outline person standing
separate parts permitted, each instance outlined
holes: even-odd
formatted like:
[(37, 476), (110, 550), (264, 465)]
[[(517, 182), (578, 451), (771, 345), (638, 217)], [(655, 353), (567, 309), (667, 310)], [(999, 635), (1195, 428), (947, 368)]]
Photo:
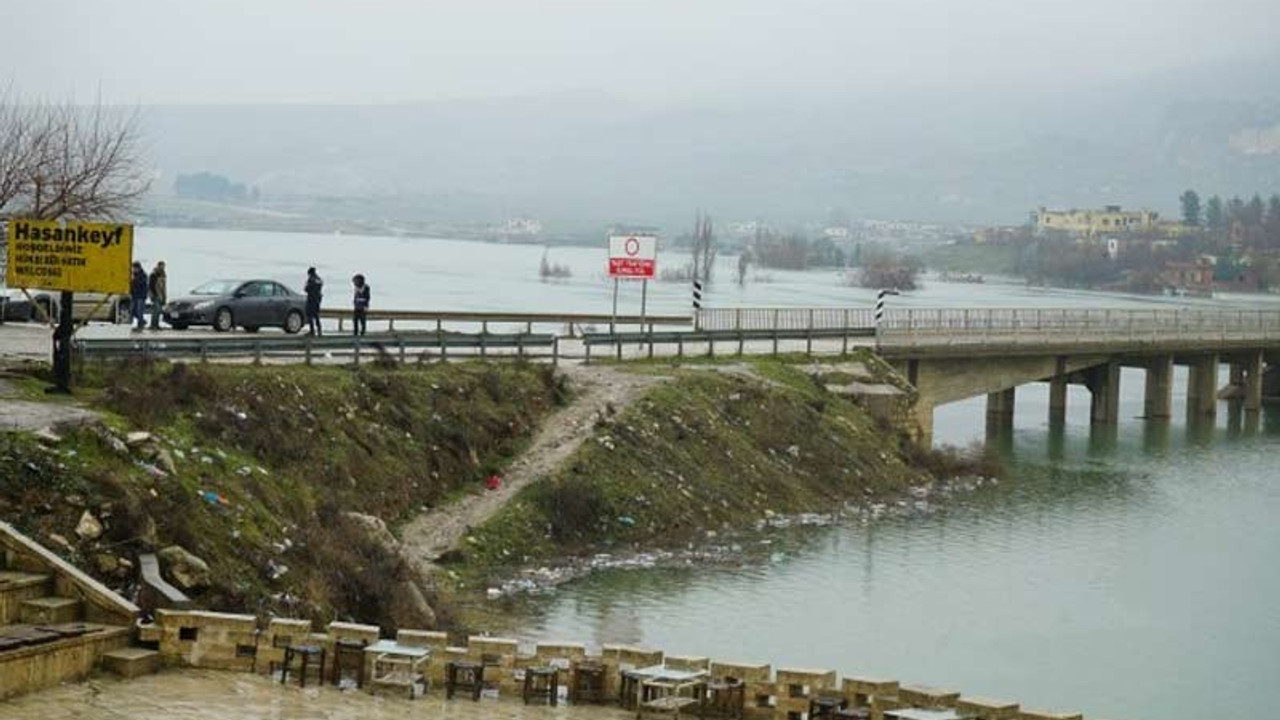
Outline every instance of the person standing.
[(370, 287), (362, 274), (356, 274), (353, 278), (354, 291), (353, 302), (354, 309), (353, 318), (353, 335), (359, 336), (365, 334), (367, 329), (367, 312), (371, 299)]
[(318, 274), (314, 266), (307, 269), (307, 277), (304, 289), (306, 300), (305, 311), (309, 329), (309, 335), (316, 336), (322, 335), (322, 326), (320, 320), (320, 310), (322, 298), (323, 280)]
[(142, 331), (145, 326), (145, 308), (149, 289), (148, 277), (140, 262), (136, 261), (132, 263), (130, 286), (131, 318), (134, 325), (133, 331)]
[(160, 330), (160, 317), (167, 299), (167, 279), (164, 261), (158, 261), (150, 276), (148, 284), (149, 296), (151, 304), (150, 330)]

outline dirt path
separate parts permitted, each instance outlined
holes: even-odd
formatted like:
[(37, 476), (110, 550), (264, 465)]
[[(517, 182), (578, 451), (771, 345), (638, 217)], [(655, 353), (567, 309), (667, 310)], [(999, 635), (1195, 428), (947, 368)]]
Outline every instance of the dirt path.
[(98, 418), (97, 414), (82, 407), (64, 402), (41, 403), (16, 399), (20, 395), (14, 388), (0, 377), (0, 431), (32, 431), (69, 425), (78, 425), (92, 422)]
[(407, 560), (422, 573), (432, 571), (436, 557), (457, 545), (471, 528), (482, 523), (500, 509), (525, 486), (550, 474), (589, 437), (596, 418), (607, 413), (610, 407), (620, 414), (647, 389), (663, 381), (661, 377), (627, 373), (609, 367), (569, 365), (562, 370), (570, 376), (576, 395), (571, 404), (557, 411), (546, 419), (528, 448), (507, 470), (500, 489), (467, 496), (461, 500), (422, 514), (404, 526), (401, 549)]

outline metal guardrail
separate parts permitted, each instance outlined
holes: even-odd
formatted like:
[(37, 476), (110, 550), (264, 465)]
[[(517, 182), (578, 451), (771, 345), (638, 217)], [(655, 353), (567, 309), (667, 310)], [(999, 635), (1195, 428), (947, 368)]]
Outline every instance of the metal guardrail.
[(555, 363), (559, 358), (559, 337), (551, 334), (477, 334), (418, 332), (414, 333), (390, 333), (360, 336), (339, 335), (325, 336), (280, 336), (274, 337), (228, 336), (171, 338), (77, 339), (74, 349), (82, 359), (109, 359), (125, 357), (161, 358), (196, 358), (202, 360), (221, 357), (251, 357), (256, 363), (268, 358), (300, 359), (310, 365), (317, 357), (326, 359), (350, 357), (357, 366), (368, 355), (406, 362), (411, 354), (419, 359), (434, 350), (439, 357), (446, 358), (451, 351), (485, 357), (492, 351), (505, 351), (518, 357), (548, 356)]
[(686, 345), (706, 345), (708, 355), (714, 355), (717, 343), (737, 343), (737, 355), (744, 354), (746, 342), (772, 342), (772, 354), (778, 354), (780, 341), (806, 341), (805, 353), (812, 354), (814, 340), (842, 340), (842, 353), (847, 353), (851, 339), (875, 337), (874, 327), (851, 327), (847, 328), (757, 329), (702, 331), (671, 331), (616, 333), (585, 333), (582, 338), (585, 351), (585, 361), (590, 362), (593, 347), (611, 346), (617, 359), (621, 359), (623, 346), (635, 345), (647, 347), (647, 356), (651, 358), (655, 356), (655, 345), (676, 345), (676, 357), (684, 357)]
[[(532, 333), (533, 325), (556, 325), (570, 329), (571, 336), (575, 327), (596, 325), (653, 327), (658, 326), (691, 326), (695, 318), (687, 315), (622, 315), (571, 313), (531, 313), (392, 310), (370, 309), (367, 314), (366, 319), (373, 322), (387, 322), (389, 330), (394, 331), (396, 322), (436, 323), (436, 331), (444, 331), (444, 323), (480, 325), (482, 333), (487, 333), (489, 323), (524, 325), (527, 333)], [(321, 312), (322, 319), (338, 320), (340, 331), (353, 317), (353, 311), (346, 309), (328, 309)]]
[[(812, 352), (815, 340), (840, 340), (842, 352), (848, 351), (851, 340), (875, 337), (876, 346), (886, 350), (986, 346), (990, 348), (1071, 345), (1177, 345), (1181, 343), (1280, 344), (1280, 310), (1094, 309), (894, 309), (887, 311), (878, 328), (871, 308), (737, 308), (701, 310), (696, 317), (654, 316), (641, 332), (582, 332), (586, 360), (594, 350), (608, 345), (619, 358), (625, 345), (646, 346), (651, 357), (655, 346), (676, 346), (676, 356), (683, 356), (687, 344), (702, 344), (713, 355), (717, 344), (736, 343), (741, 354), (747, 342), (767, 341), (776, 355), (780, 341), (805, 341), (805, 352)], [(358, 364), (362, 354), (396, 355), (403, 360), (411, 349), (423, 355), (433, 350), (442, 357), (452, 351), (486, 356), (491, 351), (515, 350), (517, 357), (549, 349), (552, 361), (559, 360), (561, 333), (531, 333), (535, 323), (606, 321), (612, 316), (581, 314), (448, 313), (385, 310), (376, 315), (386, 320), (480, 323), (481, 333), (462, 333), (443, 330), (381, 333), (356, 339), (343, 334), (318, 337), (229, 335), (183, 338), (79, 339), (76, 346), (82, 357), (154, 356), (159, 357), (244, 357), (301, 356), (309, 363), (318, 352), (327, 357), (350, 355)], [(527, 332), (488, 333), (488, 323), (517, 322), (524, 324)], [(693, 329), (653, 330), (654, 324), (689, 324), (692, 320)], [(639, 316), (619, 316), (618, 325), (639, 320)], [(326, 317), (350, 317), (350, 312), (328, 311)], [(572, 326), (564, 335), (575, 336)]]

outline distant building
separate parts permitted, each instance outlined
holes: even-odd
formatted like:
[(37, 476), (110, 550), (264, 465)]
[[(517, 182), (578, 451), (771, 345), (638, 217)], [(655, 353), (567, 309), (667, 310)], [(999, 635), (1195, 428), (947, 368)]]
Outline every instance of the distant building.
[(851, 236), (850, 228), (846, 226), (830, 226), (823, 229), (822, 233), (824, 237), (834, 240), (848, 240)]
[(1157, 230), (1159, 223), (1159, 216), (1157, 212), (1148, 210), (1124, 210), (1118, 205), (1110, 205), (1101, 210), (1090, 209), (1053, 210), (1042, 207), (1033, 213), (1033, 220), (1037, 233), (1042, 234), (1058, 232), (1081, 237), (1092, 237), (1101, 233), (1110, 234), (1128, 232), (1147, 232)]
[(1164, 267), (1160, 274), (1160, 278), (1162, 285), (1171, 290), (1180, 294), (1203, 295), (1211, 295), (1214, 281), (1214, 266), (1212, 261), (1203, 258), (1196, 262), (1166, 262)]
[(500, 231), (502, 235), (517, 236), (530, 236), (539, 235), (542, 231), (542, 226), (541, 222), (535, 219), (525, 218), (513, 218), (508, 220)]

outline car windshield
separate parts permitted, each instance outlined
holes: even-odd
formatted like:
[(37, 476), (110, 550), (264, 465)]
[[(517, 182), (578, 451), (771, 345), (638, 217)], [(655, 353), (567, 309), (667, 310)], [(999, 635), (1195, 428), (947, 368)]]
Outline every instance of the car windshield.
[(208, 282), (190, 291), (192, 295), (225, 295), (233, 293), (241, 283), (240, 281), (222, 280)]

